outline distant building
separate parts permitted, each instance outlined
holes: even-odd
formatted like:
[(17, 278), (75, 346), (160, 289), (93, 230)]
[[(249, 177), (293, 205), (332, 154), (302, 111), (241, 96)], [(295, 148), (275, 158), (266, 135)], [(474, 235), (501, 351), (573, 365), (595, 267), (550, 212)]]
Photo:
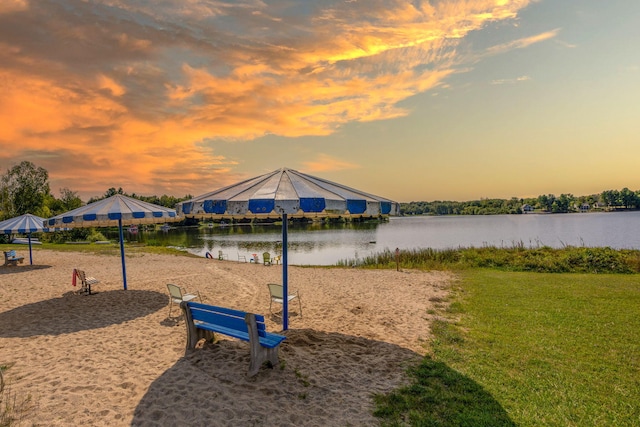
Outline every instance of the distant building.
[(580, 212), (585, 212), (589, 211), (591, 207), (590, 206), (588, 203), (582, 203), (579, 208)]
[(525, 213), (529, 212), (533, 212), (534, 210), (534, 208), (530, 205), (528, 204), (524, 204), (522, 207), (522, 211)]

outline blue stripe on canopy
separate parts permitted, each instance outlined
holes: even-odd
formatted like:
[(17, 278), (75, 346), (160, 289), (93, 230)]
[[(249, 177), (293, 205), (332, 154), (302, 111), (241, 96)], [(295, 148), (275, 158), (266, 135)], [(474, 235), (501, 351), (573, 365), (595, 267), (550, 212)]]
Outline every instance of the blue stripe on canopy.
[[(145, 213), (143, 212), (132, 212), (133, 219), (134, 218), (143, 218), (145, 217)], [(152, 212), (152, 214), (154, 217), (158, 217), (157, 212)]]
[(107, 214), (108, 219), (111, 220), (115, 220), (122, 219), (122, 214), (118, 212), (111, 212)]
[(347, 210), (348, 210), (350, 214), (361, 214), (365, 212), (366, 210), (366, 200), (347, 200)]
[(326, 207), (326, 203), (325, 198), (300, 198), (300, 209), (304, 212), (314, 212), (318, 213), (323, 211)]
[(227, 209), (227, 200), (206, 200), (203, 204), (203, 208), (204, 212), (214, 214), (224, 214)]
[(255, 214), (260, 213), (268, 213), (273, 211), (275, 206), (275, 200), (271, 199), (250, 199), (248, 206), (249, 211)]
[(390, 202), (381, 201), (380, 204), (380, 210), (381, 214), (386, 215), (390, 214), (392, 206), (392, 203)]

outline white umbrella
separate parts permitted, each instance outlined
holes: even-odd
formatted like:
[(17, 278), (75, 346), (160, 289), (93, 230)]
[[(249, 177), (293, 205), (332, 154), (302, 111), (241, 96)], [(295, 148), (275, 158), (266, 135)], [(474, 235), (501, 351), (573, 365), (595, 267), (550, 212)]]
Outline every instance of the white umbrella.
[(14, 234), (18, 233), (23, 234), (27, 234), (29, 247), (30, 265), (32, 265), (32, 252), (31, 233), (38, 232), (48, 231), (48, 228), (44, 227), (43, 222), (44, 224), (45, 219), (31, 214), (23, 214), (23, 215), (0, 222), (0, 233), (9, 234)]
[(329, 217), (379, 217), (399, 214), (399, 204), (395, 202), (333, 182), (301, 173), (291, 169), (284, 168), (196, 197), (177, 205), (178, 214), (186, 217), (203, 218), (282, 218), (283, 254), (282, 260), (283, 280), (283, 330), (288, 330), (288, 292), (287, 221), (288, 217), (308, 217), (312, 218)]
[(123, 225), (140, 224), (149, 224), (181, 220), (177, 217), (175, 209), (167, 208), (118, 194), (45, 220), (45, 226), (72, 227), (92, 227), (119, 226), (119, 233), (124, 289), (127, 290), (126, 271), (124, 248)]

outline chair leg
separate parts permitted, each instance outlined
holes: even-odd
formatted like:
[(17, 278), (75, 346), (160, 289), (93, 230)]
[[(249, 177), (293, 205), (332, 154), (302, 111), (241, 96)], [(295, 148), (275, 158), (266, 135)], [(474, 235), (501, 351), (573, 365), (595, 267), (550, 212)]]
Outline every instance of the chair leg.
[(171, 312), (173, 304), (173, 300), (171, 297), (170, 301), (170, 305), (169, 314), (168, 318), (171, 319)]
[(302, 315), (301, 300), (299, 294), (298, 293), (298, 298), (297, 296), (299, 303), (300, 316), (302, 319)]

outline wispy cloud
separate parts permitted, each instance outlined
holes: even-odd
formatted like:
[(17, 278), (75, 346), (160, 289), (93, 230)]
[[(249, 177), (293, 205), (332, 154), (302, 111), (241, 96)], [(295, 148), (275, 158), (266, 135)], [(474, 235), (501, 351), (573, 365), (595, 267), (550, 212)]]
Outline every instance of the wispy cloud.
[(491, 85), (496, 85), (513, 84), (527, 81), (531, 79), (529, 76), (521, 76), (519, 77), (507, 79), (496, 79), (491, 81)]
[(545, 32), (524, 38), (497, 45), (487, 49), (487, 54), (494, 55), (506, 52), (511, 50), (525, 48), (533, 44), (548, 40), (556, 37), (561, 29), (556, 29), (554, 30)]
[[(290, 137), (331, 134), (344, 124), (396, 118), (408, 114), (397, 102), (437, 86), (462, 66), (455, 48), (466, 35), (492, 21), (514, 18), (531, 0), (497, 1), (484, 0), (424, 2), (374, 0), (363, 2), (330, 1), (326, 2), (240, 0), (236, 1), (172, 0), (153, 2), (138, 0), (13, 0), (0, 3), (0, 145), (15, 147), (0, 154), (3, 165), (26, 159), (29, 153), (52, 153), (41, 162), (60, 183), (76, 189), (80, 175), (85, 191), (103, 192), (135, 170), (136, 192), (185, 194), (228, 183), (238, 162), (200, 143), (204, 140), (252, 140), (268, 133)], [(556, 36), (557, 30), (491, 48), (490, 55), (521, 47)], [(340, 168), (351, 165), (328, 157), (306, 165), (319, 171), (324, 161)]]

